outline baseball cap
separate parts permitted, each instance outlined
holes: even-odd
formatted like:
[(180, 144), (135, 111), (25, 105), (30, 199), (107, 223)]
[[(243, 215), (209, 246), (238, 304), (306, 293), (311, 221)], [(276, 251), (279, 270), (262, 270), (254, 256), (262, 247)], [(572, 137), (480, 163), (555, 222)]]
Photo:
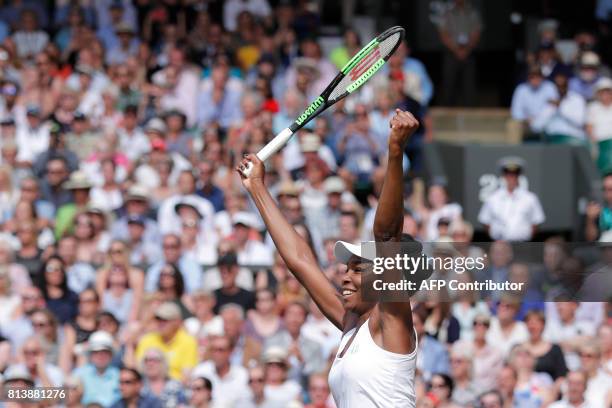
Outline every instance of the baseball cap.
[(580, 59), (580, 65), (584, 67), (599, 67), (600, 63), (600, 57), (595, 53), (591, 51), (588, 51), (583, 53)]
[(595, 85), (595, 91), (598, 92), (604, 90), (612, 90), (612, 79), (605, 77), (603, 77), (599, 79)]
[(4, 382), (17, 381), (24, 381), (33, 384), (34, 382), (32, 377), (24, 365), (13, 365), (8, 367), (4, 375)]
[(281, 363), (286, 364), (288, 356), (287, 352), (284, 348), (277, 346), (272, 346), (264, 351), (263, 356), (263, 361), (265, 364), (272, 363)]
[(155, 117), (148, 121), (145, 127), (145, 132), (153, 132), (161, 134), (164, 134), (167, 130), (166, 124), (165, 123), (161, 118)]
[(345, 183), (341, 178), (336, 176), (332, 176), (324, 180), (323, 187), (324, 191), (328, 194), (335, 193), (343, 193), (346, 189)]
[(307, 133), (302, 137), (301, 142), (301, 148), (302, 152), (306, 153), (311, 152), (318, 152), (321, 146), (321, 142), (319, 136), (312, 133)]
[(125, 200), (128, 201), (134, 200), (135, 201), (148, 201), (149, 197), (147, 188), (143, 186), (136, 184), (130, 187), (127, 191), (127, 195)]
[(258, 223), (254, 215), (248, 212), (242, 211), (234, 214), (232, 218), (232, 225), (243, 225), (250, 228), (258, 228)]
[(176, 303), (172, 302), (163, 302), (157, 309), (154, 314), (156, 318), (167, 321), (181, 319), (182, 317), (181, 312), (179, 307)]
[(88, 349), (90, 352), (97, 351), (105, 351), (103, 350), (112, 351), (113, 349), (113, 340), (112, 336), (108, 332), (99, 330), (95, 332), (89, 337), (88, 344)]
[(92, 188), (92, 184), (87, 175), (87, 174), (82, 171), (78, 170), (70, 174), (69, 179), (62, 185), (66, 189), (72, 190), (83, 189), (88, 189)]
[(11, 116), (6, 116), (0, 120), (0, 126), (10, 126), (15, 125), (15, 121), (13, 117)]
[(299, 190), (293, 181), (289, 180), (285, 180), (287, 181), (282, 182), (279, 188), (278, 194), (279, 196), (283, 195), (287, 196), (298, 197), (299, 195)]

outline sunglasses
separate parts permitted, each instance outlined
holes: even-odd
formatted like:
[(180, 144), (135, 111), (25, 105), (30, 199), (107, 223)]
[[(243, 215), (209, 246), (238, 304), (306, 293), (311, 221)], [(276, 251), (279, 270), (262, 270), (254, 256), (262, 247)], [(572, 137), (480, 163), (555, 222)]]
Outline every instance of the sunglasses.
[(61, 267), (51, 265), (47, 265), (49, 266), (46, 266), (45, 271), (50, 273), (55, 272), (59, 272), (61, 271)]
[(264, 382), (264, 378), (263, 377), (257, 378), (250, 378), (248, 382), (251, 384), (254, 383), (262, 383)]
[(182, 222), (182, 226), (186, 228), (193, 228), (197, 226), (198, 225), (197, 221), (193, 220), (186, 220)]

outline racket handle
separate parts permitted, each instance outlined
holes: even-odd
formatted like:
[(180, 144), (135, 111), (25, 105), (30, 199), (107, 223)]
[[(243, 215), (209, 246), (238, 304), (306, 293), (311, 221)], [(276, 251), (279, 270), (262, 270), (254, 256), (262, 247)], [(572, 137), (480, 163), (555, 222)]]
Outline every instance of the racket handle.
[[(264, 162), (270, 157), (284, 147), (290, 139), (293, 134), (293, 130), (286, 128), (279, 133), (258, 152), (257, 156), (260, 160)], [(248, 177), (252, 170), (252, 163), (249, 162), (246, 168), (243, 172), (244, 175)]]

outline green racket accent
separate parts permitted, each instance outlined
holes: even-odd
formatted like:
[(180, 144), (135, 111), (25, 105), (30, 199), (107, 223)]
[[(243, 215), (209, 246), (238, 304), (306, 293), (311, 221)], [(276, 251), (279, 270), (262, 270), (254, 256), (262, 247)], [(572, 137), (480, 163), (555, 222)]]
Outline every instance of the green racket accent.
[(351, 69), (371, 51), (371, 49), (375, 47), (378, 43), (377, 39), (375, 38), (366, 46), (361, 50), (351, 59), (349, 61), (342, 69), (342, 73), (346, 75)]
[(308, 106), (304, 112), (297, 118), (295, 122), (299, 125), (300, 125), (308, 119), (312, 114), (316, 112), (319, 107), (325, 102), (324, 98), (320, 95), (312, 104)]
[(385, 60), (382, 58), (380, 58), (363, 74), (354, 82), (349, 86), (348, 85), (347, 90), (350, 94), (357, 89), (371, 77), (375, 73), (385, 64)]

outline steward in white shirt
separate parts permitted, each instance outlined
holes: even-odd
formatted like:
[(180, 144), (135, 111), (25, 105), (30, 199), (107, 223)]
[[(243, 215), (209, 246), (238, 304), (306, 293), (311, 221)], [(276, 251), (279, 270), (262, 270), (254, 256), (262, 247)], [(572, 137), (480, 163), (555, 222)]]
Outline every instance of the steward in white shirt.
[(516, 157), (505, 157), (500, 162), (500, 166), (506, 185), (501, 187), (486, 199), (479, 213), (478, 220), (485, 226), (490, 237), (494, 240), (521, 241), (530, 241), (538, 225), (544, 222), (545, 216), (540, 201), (536, 195), (523, 188), (519, 187), (519, 177), (524, 167), (524, 161)]

